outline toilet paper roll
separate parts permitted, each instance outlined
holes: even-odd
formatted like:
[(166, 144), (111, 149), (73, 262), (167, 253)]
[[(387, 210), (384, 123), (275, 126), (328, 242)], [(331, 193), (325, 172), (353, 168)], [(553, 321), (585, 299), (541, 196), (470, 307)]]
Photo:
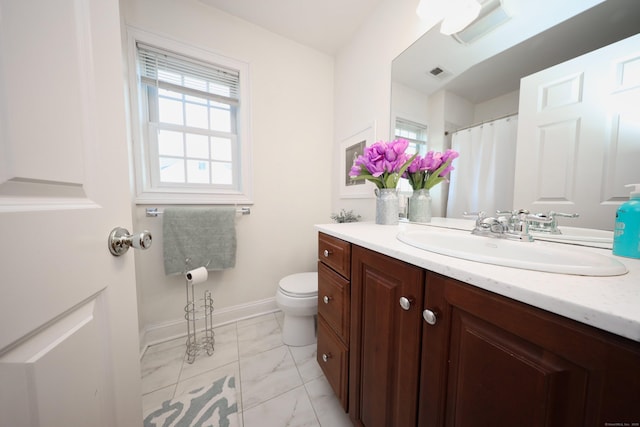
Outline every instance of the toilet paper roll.
[(208, 276), (208, 272), (205, 267), (201, 267), (188, 271), (185, 275), (188, 281), (189, 280), (192, 284), (196, 284), (201, 283), (206, 281)]

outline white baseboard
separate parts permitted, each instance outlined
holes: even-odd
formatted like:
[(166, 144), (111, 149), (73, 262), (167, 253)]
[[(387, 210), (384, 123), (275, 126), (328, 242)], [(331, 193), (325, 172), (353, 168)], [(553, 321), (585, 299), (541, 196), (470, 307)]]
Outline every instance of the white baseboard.
[[(212, 316), (212, 321), (213, 327), (223, 326), (223, 325), (261, 315), (275, 312), (279, 310), (274, 297), (221, 309), (214, 309)], [(186, 320), (182, 317), (178, 319), (145, 326), (140, 332), (140, 337), (141, 358), (148, 346), (181, 337), (186, 337), (187, 333)]]

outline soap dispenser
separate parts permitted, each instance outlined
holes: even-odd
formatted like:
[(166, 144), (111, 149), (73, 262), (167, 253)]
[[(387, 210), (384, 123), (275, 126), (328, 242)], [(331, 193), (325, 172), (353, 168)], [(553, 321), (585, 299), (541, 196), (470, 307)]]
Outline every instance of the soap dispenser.
[(613, 254), (626, 257), (640, 259), (640, 184), (631, 184), (624, 186), (636, 188), (630, 194), (630, 200), (619, 207), (616, 213), (616, 218), (613, 243)]

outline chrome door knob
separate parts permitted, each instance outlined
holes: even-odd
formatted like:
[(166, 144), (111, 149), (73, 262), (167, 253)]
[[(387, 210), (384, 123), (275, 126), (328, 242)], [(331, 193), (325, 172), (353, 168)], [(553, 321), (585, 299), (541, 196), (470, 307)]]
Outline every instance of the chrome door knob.
[(127, 229), (120, 227), (115, 227), (109, 235), (108, 242), (110, 253), (115, 256), (120, 256), (127, 252), (130, 247), (144, 250), (149, 248), (152, 243), (152, 237), (150, 232), (146, 230), (136, 234), (130, 234)]
[(330, 353), (326, 353), (322, 355), (322, 360), (326, 363), (331, 358), (331, 354)]
[(329, 257), (329, 256), (331, 253), (331, 251), (330, 251), (326, 249), (325, 249), (323, 253), (324, 257)]
[(402, 309), (405, 310), (409, 310), (413, 301), (413, 299), (412, 298), (402, 297), (399, 299), (399, 303)]
[(330, 304), (329, 303), (331, 299), (332, 298), (328, 296), (324, 296), (323, 298), (323, 302), (326, 304)]
[(427, 309), (426, 308), (423, 312), (423, 317), (426, 322), (430, 325), (435, 325), (437, 321), (437, 316), (435, 312)]

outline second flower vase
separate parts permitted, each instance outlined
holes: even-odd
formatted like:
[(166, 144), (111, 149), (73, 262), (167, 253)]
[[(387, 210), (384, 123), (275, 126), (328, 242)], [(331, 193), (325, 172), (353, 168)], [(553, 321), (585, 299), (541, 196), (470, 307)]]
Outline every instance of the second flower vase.
[(399, 200), (397, 194), (397, 190), (394, 188), (383, 188), (381, 189), (375, 189), (376, 199), (376, 224), (391, 225), (398, 224), (399, 210)]
[(417, 222), (426, 223), (431, 221), (432, 215), (431, 205), (432, 200), (428, 189), (420, 189), (418, 190), (414, 190), (408, 202), (408, 219), (412, 222)]

